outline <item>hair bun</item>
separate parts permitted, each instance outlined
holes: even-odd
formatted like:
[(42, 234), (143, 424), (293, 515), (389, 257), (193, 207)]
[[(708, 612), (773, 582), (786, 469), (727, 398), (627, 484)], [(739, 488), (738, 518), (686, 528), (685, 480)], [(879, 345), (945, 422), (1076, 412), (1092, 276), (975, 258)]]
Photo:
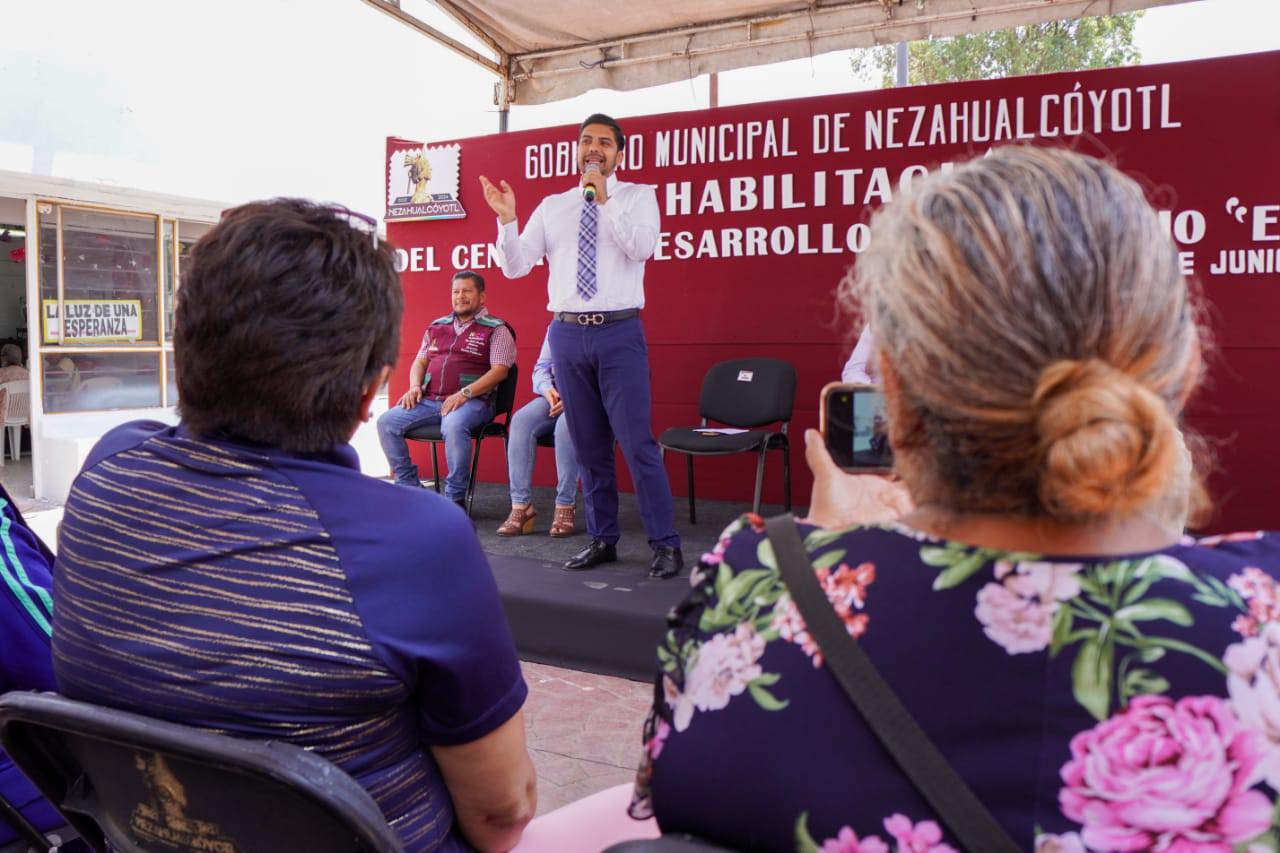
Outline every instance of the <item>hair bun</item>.
[(1031, 402), (1038, 434), (1041, 465), (1038, 490), (1041, 503), (1049, 514), (1067, 520), (1131, 512), (1162, 496), (1170, 486), (1178, 463), (1179, 432), (1164, 400), (1132, 377), (1099, 359), (1055, 361), (1043, 370)]

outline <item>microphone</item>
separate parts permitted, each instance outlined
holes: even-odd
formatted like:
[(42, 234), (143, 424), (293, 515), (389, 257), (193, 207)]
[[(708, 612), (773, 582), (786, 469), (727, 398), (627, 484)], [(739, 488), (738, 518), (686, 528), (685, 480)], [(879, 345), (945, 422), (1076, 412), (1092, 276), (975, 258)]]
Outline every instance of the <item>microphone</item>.
[[(588, 184), (583, 187), (582, 191), (584, 200), (588, 202), (594, 202), (596, 198), (596, 190), (593, 185)], [(598, 164), (593, 161), (587, 163), (584, 170), (584, 177), (591, 172), (599, 173), (600, 169)]]

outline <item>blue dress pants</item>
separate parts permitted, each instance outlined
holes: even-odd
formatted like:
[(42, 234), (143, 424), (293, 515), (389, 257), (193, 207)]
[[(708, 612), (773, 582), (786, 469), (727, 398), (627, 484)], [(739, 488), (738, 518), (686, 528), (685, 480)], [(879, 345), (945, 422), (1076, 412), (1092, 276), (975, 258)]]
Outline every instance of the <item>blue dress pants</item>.
[(556, 385), (565, 405), (565, 416), (578, 458), (585, 500), (588, 533), (594, 538), (613, 544), (619, 539), (617, 482), (613, 444), (616, 438), (634, 481), (642, 519), (651, 547), (679, 547), (680, 539), (674, 528), (671, 490), (658, 446), (651, 429), (651, 396), (647, 346), (639, 316), (599, 326), (584, 326), (553, 320), (549, 334)]

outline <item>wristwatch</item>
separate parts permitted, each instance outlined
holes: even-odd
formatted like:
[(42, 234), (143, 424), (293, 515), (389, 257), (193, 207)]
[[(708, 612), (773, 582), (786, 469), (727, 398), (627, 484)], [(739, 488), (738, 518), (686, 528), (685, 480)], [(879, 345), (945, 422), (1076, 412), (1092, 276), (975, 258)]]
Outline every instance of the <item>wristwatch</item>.
[(466, 386), (461, 389), (461, 393), (467, 400), (471, 400), (473, 397), (473, 392), (470, 386)]

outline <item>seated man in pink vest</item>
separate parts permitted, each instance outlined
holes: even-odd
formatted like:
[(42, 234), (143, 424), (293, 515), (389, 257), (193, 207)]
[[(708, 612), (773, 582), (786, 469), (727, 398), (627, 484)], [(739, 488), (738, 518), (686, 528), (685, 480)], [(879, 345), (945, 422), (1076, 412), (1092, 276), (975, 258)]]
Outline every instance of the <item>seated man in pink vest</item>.
[(471, 432), (493, 417), (491, 394), (505, 378), (516, 357), (515, 337), (506, 322), (489, 315), (485, 307), (485, 282), (481, 275), (466, 269), (454, 275), (452, 283), (452, 313), (433, 321), (428, 327), (410, 373), (409, 389), (398, 402), (378, 419), (379, 439), (398, 483), (420, 488), (418, 468), (411, 460), (405, 438), (406, 432), (421, 426), (439, 424), (444, 439), (448, 473), (444, 486), (444, 495), (462, 506), (466, 494), (472, 451)]

